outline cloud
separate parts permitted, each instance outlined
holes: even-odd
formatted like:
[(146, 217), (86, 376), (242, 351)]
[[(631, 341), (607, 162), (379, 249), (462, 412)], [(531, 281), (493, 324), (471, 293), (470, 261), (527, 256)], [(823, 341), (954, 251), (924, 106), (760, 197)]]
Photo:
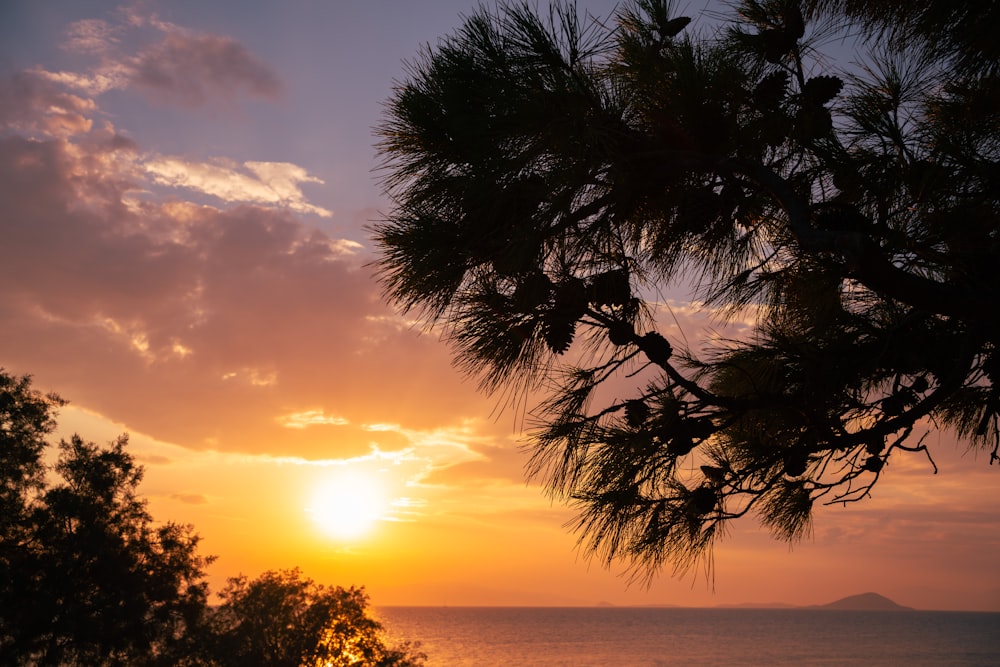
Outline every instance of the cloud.
[(78, 20), (68, 28), (62, 47), (73, 53), (97, 61), (85, 72), (37, 70), (40, 75), (50, 81), (65, 85), (92, 96), (116, 89), (135, 87), (157, 102), (188, 107), (199, 107), (218, 102), (230, 103), (243, 96), (274, 100), (280, 96), (284, 85), (277, 73), (236, 40), (222, 35), (199, 33), (139, 12), (134, 8), (124, 8), (117, 13), (118, 22), (95, 19)]
[(208, 503), (208, 499), (205, 495), (197, 493), (172, 493), (169, 497), (182, 503), (194, 505), (200, 505)]
[(16, 72), (0, 80), (0, 126), (29, 134), (40, 133), (55, 136), (67, 136), (88, 132), (92, 126), (91, 116), (97, 107), (93, 101), (61, 90), (51, 82), (29, 72)]
[(243, 202), (276, 205), (301, 213), (309, 213), (329, 218), (333, 212), (308, 203), (299, 187), (300, 183), (324, 183), (321, 179), (310, 176), (302, 167), (286, 162), (245, 162), (241, 167), (229, 161), (221, 160), (211, 163), (189, 161), (175, 157), (155, 157), (146, 161), (143, 166), (157, 184), (189, 189), (211, 195), (227, 202)]
[[(94, 168), (93, 161), (99, 153), (120, 163), (113, 168), (116, 176), (130, 178), (138, 187), (120, 193), (123, 199), (141, 197), (140, 179), (149, 179), (151, 184), (185, 189), (215, 197), (227, 203), (251, 203), (326, 217), (332, 216), (332, 211), (309, 203), (301, 188), (302, 183), (323, 184), (322, 180), (309, 174), (303, 167), (287, 162), (249, 161), (239, 164), (226, 159), (204, 162), (152, 153), (139, 154), (135, 143), (118, 133), (110, 123), (105, 122), (95, 129), (94, 119), (101, 113), (94, 99), (66, 92), (66, 87), (79, 87), (76, 75), (66, 73), (56, 74), (39, 69), (14, 73), (0, 80), (0, 126), (20, 137), (57, 137), (73, 140), (62, 147), (67, 152), (78, 151), (86, 146), (89, 155), (78, 154), (77, 167)], [(349, 254), (361, 249), (359, 243), (345, 239), (330, 239), (327, 248), (337, 254)], [(172, 214), (183, 215), (186, 202), (171, 202)], [(95, 141), (105, 142), (105, 150), (95, 151)], [(84, 183), (79, 194), (87, 197), (88, 186)]]
[(216, 96), (231, 99), (243, 93), (267, 99), (276, 99), (283, 88), (280, 79), (266, 64), (256, 58), (244, 47), (232, 39), (215, 35), (192, 34), (185, 31), (171, 30), (162, 41), (142, 51), (129, 63), (131, 70), (130, 82), (161, 100), (188, 106), (199, 106)]
[(293, 413), (276, 418), (285, 428), (298, 429), (304, 429), (310, 426), (321, 425), (334, 425), (339, 426), (346, 425), (350, 422), (342, 417), (329, 415), (325, 414), (323, 410), (308, 410), (306, 411)]
[(136, 460), (145, 465), (168, 465), (172, 462), (170, 458), (162, 455), (147, 454), (136, 455)]
[(119, 37), (122, 32), (122, 26), (114, 25), (107, 21), (99, 19), (83, 19), (70, 24), (66, 32), (66, 40), (62, 45), (64, 49), (75, 53), (101, 55), (105, 54), (120, 41)]
[[(469, 416), (488, 413), (490, 404), (451, 369), (446, 348), (400, 320), (383, 302), (359, 241), (331, 236), (306, 222), (302, 215), (325, 212), (307, 202), (298, 186), (317, 180), (295, 164), (268, 161), (204, 163), (152, 154), (108, 123), (96, 124), (102, 110), (91, 99), (65, 92), (65, 85), (33, 71), (0, 81), (0, 200), (5, 203), (0, 222), (0, 342), (3, 366), (13, 373), (33, 373), (40, 388), (57, 391), (76, 404), (120, 423), (125, 431), (148, 433), (190, 449), (292, 455), (313, 459), (362, 455), (375, 446), (384, 451), (402, 451)], [(497, 426), (477, 425), (468, 449), (429, 444), (427, 460), (437, 467), (471, 457)], [(76, 114), (72, 133), (52, 130), (55, 104)], [(346, 422), (332, 439), (329, 428), (287, 428), (294, 421)], [(206, 206), (187, 197), (212, 193), (222, 203)], [(368, 428), (377, 423), (406, 424), (406, 432)], [(164, 180), (179, 187), (167, 192)]]
[(42, 79), (78, 90), (87, 95), (96, 96), (110, 90), (125, 88), (129, 85), (130, 73), (129, 68), (121, 64), (111, 63), (98, 70), (87, 73), (62, 71), (54, 72), (38, 68), (33, 71)]

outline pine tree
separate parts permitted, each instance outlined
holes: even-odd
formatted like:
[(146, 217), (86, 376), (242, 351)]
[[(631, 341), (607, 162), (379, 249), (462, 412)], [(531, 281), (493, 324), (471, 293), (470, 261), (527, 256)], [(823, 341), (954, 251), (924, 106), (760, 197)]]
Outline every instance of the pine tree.
[[(930, 454), (921, 435), (928, 427), (947, 429), (997, 459), (1000, 363), (1000, 229), (1000, 89), (994, 32), (998, 3), (745, 0), (718, 31), (698, 30), (666, 0), (631, 0), (608, 22), (580, 16), (572, 5), (556, 4), (542, 16), (529, 4), (502, 4), (473, 13), (458, 30), (415, 58), (389, 101), (379, 132), (391, 212), (372, 228), (381, 253), (377, 264), (388, 299), (444, 330), (461, 367), (480, 378), (484, 391), (545, 391), (531, 438), (530, 474), (579, 511), (576, 527), (588, 552), (609, 562), (622, 559), (642, 578), (668, 565), (683, 571), (707, 556), (728, 522), (753, 513), (781, 539), (797, 540), (809, 531), (813, 505), (862, 500), (903, 450)], [(658, 295), (690, 281), (697, 285), (698, 305), (719, 317), (752, 321), (750, 332), (728, 341), (664, 335), (670, 322)], [(839, 65), (824, 53), (851, 35), (860, 37), (855, 65)]]

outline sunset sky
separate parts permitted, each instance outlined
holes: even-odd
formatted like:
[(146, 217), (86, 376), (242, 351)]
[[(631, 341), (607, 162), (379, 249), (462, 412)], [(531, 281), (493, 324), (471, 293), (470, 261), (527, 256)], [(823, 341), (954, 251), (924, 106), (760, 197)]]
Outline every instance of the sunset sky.
[[(315, 0), (272, 2), (168, 0), (135, 2), (0, 0), (0, 368), (33, 376), (36, 389), (58, 392), (71, 403), (60, 411), (60, 433), (103, 443), (128, 432), (131, 450), (147, 469), (141, 489), (155, 518), (195, 524), (205, 552), (219, 556), (208, 572), (217, 591), (228, 576), (296, 566), (321, 583), (366, 586), (374, 604), (705, 605), (751, 602), (820, 603), (871, 590), (918, 608), (1000, 610), (1000, 468), (938, 433), (928, 439), (941, 472), (935, 476), (923, 455), (896, 456), (868, 502), (818, 510), (812, 537), (790, 549), (747, 519), (716, 550), (714, 587), (698, 572), (678, 580), (666, 572), (647, 589), (581, 557), (565, 524), (573, 515), (523, 478), (523, 410), (478, 392), (476, 383), (452, 367), (448, 346), (386, 305), (369, 267), (375, 252), (365, 227), (392, 206), (380, 189), (374, 130), (394, 81), (405, 77), (404, 61), (456, 28), (477, 3), (467, 0), (338, 2)], [(680, 299), (669, 305), (689, 336), (711, 315)], [(613, 12), (611, 0), (579, 0), (578, 8), (604, 20)], [(679, 4), (697, 20), (705, 0)], [(349, 511), (336, 513), (347, 491)]]

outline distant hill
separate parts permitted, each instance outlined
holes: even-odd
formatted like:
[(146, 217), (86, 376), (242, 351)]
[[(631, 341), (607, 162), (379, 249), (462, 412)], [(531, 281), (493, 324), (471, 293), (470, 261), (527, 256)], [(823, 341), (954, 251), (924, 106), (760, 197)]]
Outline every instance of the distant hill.
[[(793, 609), (871, 611), (913, 611), (913, 608), (900, 605), (892, 600), (874, 592), (860, 594), (845, 597), (829, 603), (820, 605), (795, 605), (778, 602), (759, 603), (755, 602), (747, 603), (731, 603), (715, 605), (714, 608), (723, 609)], [(670, 604), (648, 604), (638, 606), (646, 608), (683, 608), (682, 606)], [(614, 607), (618, 605), (605, 601), (601, 601), (596, 604), (597, 607)]]
[(914, 608), (900, 605), (886, 597), (873, 592), (849, 596), (823, 605), (812, 605), (806, 608), (819, 609), (869, 611), (910, 611)]
[(913, 608), (900, 605), (888, 598), (876, 593), (870, 592), (850, 596), (822, 605), (794, 605), (777, 602), (762, 603), (758, 602), (716, 605), (716, 608), (737, 609), (819, 609), (865, 611), (902, 611), (913, 610)]

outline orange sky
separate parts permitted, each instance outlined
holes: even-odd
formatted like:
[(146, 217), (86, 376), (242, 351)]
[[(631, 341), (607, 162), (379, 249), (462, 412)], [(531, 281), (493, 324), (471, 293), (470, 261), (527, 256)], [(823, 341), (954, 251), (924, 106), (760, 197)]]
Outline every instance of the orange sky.
[[(447, 346), (386, 307), (367, 267), (373, 249), (363, 227), (389, 205), (379, 194), (371, 129), (403, 60), (454, 27), (475, 2), (436, 2), (411, 15), (374, 3), (366, 9), (295, 1), (264, 9), (231, 3), (87, 3), (5, 3), (0, 39), (0, 363), (8, 372), (33, 374), (37, 389), (57, 391), (72, 403), (61, 411), (61, 429), (101, 443), (129, 432), (132, 451), (147, 468), (142, 489), (156, 518), (193, 523), (218, 561), (209, 570), (216, 590), (229, 575), (296, 566), (323, 583), (366, 585), (376, 604), (714, 604), (778, 601), (811, 604), (872, 590), (919, 608), (1000, 610), (998, 468), (958, 448), (946, 433), (929, 437), (940, 472), (936, 477), (921, 454), (894, 460), (869, 502), (818, 510), (813, 537), (791, 549), (745, 520), (716, 551), (714, 589), (697, 573), (677, 580), (664, 573), (648, 590), (581, 558), (565, 525), (572, 513), (523, 480), (522, 411), (476, 392), (476, 383), (453, 370)], [(351, 514), (379, 513), (368, 534), (346, 540), (324, 531), (319, 492), (344, 473), (375, 491), (360, 493)], [(682, 326), (669, 335), (695, 337), (711, 316), (680, 299), (667, 305)], [(580, 3), (605, 16), (612, 2)]]

